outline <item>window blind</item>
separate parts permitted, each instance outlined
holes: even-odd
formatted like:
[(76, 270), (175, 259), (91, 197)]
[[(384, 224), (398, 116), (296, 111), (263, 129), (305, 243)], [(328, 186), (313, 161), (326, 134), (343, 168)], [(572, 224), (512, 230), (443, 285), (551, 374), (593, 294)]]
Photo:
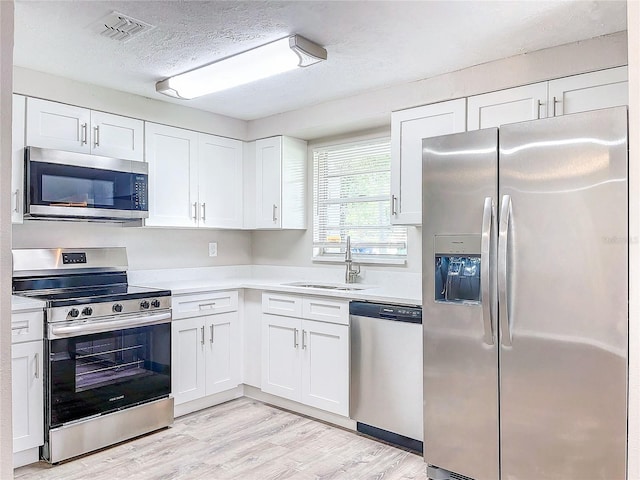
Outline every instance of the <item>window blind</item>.
[(314, 215), (313, 224), (313, 257), (334, 257), (339, 260), (345, 254), (346, 238), (350, 234), (353, 257), (360, 260), (373, 259), (405, 259), (407, 251), (407, 227), (392, 226), (390, 222), (390, 191), (391, 169), (390, 139), (384, 138), (370, 141), (316, 148), (313, 152)]

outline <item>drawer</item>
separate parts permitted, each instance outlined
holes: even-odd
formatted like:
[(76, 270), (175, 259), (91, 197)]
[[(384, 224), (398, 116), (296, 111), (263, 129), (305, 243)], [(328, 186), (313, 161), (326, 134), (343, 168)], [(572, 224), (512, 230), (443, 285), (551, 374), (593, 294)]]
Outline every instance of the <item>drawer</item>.
[(235, 289), (234, 291), (228, 291), (208, 292), (196, 294), (178, 295), (172, 297), (173, 319), (186, 318), (238, 311), (238, 293)]
[(265, 292), (262, 296), (262, 312), (272, 314), (284, 316), (296, 317), (300, 318), (302, 315), (302, 297), (291, 295), (287, 295)]
[(29, 311), (12, 313), (11, 317), (12, 343), (18, 343), (43, 339), (43, 310), (38, 310), (36, 311)]
[(338, 324), (349, 325), (349, 301), (333, 300), (324, 298), (306, 297), (303, 300), (303, 318), (307, 319), (316, 320)]

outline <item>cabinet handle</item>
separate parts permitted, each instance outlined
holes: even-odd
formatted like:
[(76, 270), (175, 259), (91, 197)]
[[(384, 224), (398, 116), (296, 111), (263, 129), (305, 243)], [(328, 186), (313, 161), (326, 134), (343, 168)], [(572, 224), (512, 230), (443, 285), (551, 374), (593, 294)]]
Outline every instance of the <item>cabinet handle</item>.
[(194, 202), (193, 205), (193, 217), (192, 217), (194, 221), (197, 221), (198, 218), (197, 213), (197, 202)]
[(20, 201), (19, 203), (20, 197), (19, 192), (20, 194), (20, 189), (16, 189), (14, 193), (15, 199), (15, 206), (13, 211), (16, 213), (20, 213), (20, 208), (19, 210)]
[(276, 213), (277, 209), (277, 205), (275, 204), (273, 204), (272, 214), (272, 218), (273, 222), (276, 222), (277, 220), (277, 215)]
[(203, 325), (201, 328), (201, 344), (204, 345), (205, 341), (205, 328)]
[(98, 125), (94, 127), (94, 147), (99, 147), (100, 142), (99, 138), (99, 125)]
[(556, 115), (556, 105), (558, 102), (557, 98), (554, 95), (553, 100), (553, 108), (552, 106), (553, 113), (553, 117), (557, 116)]
[(36, 353), (35, 356), (35, 377), (37, 380), (40, 376), (39, 367), (39, 353)]
[(541, 100), (537, 100), (537, 119), (540, 119), (540, 111), (542, 104)]
[(294, 329), (294, 348), (297, 348), (298, 346), (298, 329)]
[(87, 143), (87, 123), (83, 123), (81, 126), (81, 143), (82, 145), (86, 145)]
[(212, 323), (210, 326), (210, 343), (213, 344), (214, 340), (214, 326)]
[(302, 349), (305, 349), (306, 347), (305, 339), (306, 335), (306, 332), (303, 328), (302, 333)]
[(201, 206), (202, 210), (202, 221), (204, 222), (206, 219), (206, 203), (203, 202)]
[(398, 215), (397, 208), (397, 199), (398, 197), (396, 195), (392, 194), (391, 197), (391, 211), (392, 215), (396, 216)]

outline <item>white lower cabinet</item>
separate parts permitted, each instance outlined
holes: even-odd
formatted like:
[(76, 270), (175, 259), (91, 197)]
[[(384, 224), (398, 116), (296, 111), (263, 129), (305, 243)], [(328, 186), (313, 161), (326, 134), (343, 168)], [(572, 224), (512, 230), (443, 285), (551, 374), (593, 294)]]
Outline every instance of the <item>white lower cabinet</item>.
[(37, 311), (16, 313), (12, 314), (12, 415), (14, 467), (38, 461), (38, 448), (44, 443), (43, 352), (43, 337), (42, 333), (43, 313), (41, 309)]
[[(262, 333), (262, 391), (344, 416), (349, 416), (349, 333), (347, 301), (300, 297), (292, 295), (272, 294), (267, 292), (263, 294)], [(327, 315), (323, 322), (304, 317), (306, 308), (292, 308), (290, 315), (280, 309), (274, 314), (272, 309), (274, 304), (282, 304), (287, 299), (291, 305), (311, 303), (317, 307), (324, 305), (330, 311), (338, 312), (335, 316)], [(297, 311), (303, 311), (302, 316), (294, 316)]]
[[(173, 300), (174, 318), (172, 324), (172, 392), (176, 405), (235, 388), (240, 384), (241, 350), (238, 304), (238, 291), (229, 292), (213, 292), (202, 294), (175, 296)], [(223, 306), (216, 308), (216, 302)]]

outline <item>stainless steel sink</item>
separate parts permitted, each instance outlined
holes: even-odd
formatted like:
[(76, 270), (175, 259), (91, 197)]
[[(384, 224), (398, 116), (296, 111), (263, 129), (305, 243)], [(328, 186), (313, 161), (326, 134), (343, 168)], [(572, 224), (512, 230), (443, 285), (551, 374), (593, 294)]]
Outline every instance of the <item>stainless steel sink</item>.
[(301, 282), (293, 282), (282, 284), (288, 286), (293, 286), (297, 287), (318, 289), (335, 290), (348, 291), (359, 290), (363, 290), (370, 287), (360, 285), (342, 284), (321, 283)]

